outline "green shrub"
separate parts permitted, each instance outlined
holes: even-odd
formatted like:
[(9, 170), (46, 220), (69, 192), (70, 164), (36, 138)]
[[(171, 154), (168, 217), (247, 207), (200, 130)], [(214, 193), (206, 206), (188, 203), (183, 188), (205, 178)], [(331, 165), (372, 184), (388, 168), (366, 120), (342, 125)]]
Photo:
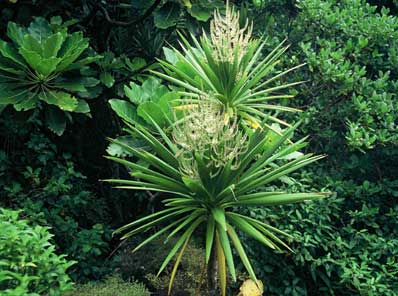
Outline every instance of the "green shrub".
[(348, 1), (334, 1), (306, 0), (299, 3), (300, 13), (295, 21), (291, 36), (299, 45), (305, 59), (308, 63), (308, 71), (300, 74), (310, 81), (302, 90), (299, 104), (309, 106), (305, 116), (307, 121), (317, 121), (311, 127), (311, 133), (325, 139), (335, 135), (334, 143), (338, 145), (345, 137), (347, 146), (364, 150), (373, 148), (377, 145), (398, 145), (397, 129), (398, 109), (397, 101), (398, 83), (396, 77), (398, 70), (398, 18), (390, 15), (388, 10), (384, 8), (378, 13), (375, 6), (371, 6), (362, 0)]
[(52, 235), (48, 232), (48, 228), (40, 226), (30, 226), (27, 220), (23, 220), (19, 219), (20, 212), (0, 208), (0, 294), (13, 296), (40, 295), (60, 295), (71, 288), (71, 281), (66, 271), (73, 263), (66, 260), (63, 255), (58, 256), (55, 252), (55, 248), (50, 242)]
[(142, 283), (135, 282), (125, 282), (120, 278), (116, 276), (107, 278), (104, 282), (98, 283), (92, 282), (82, 285), (77, 285), (73, 291), (63, 294), (66, 296), (148, 296), (151, 294), (149, 292)]
[[(40, 127), (26, 124), (21, 113), (3, 114), (0, 120), (0, 133), (9, 139), (18, 139), (18, 141), (10, 141), (8, 145), (0, 149), (0, 206), (23, 210), (23, 214), (29, 216), (31, 221), (43, 225), (49, 225), (54, 235), (53, 241), (59, 250), (78, 263), (68, 270), (73, 279), (85, 280), (88, 276), (98, 278), (105, 273), (103, 258), (107, 256), (107, 252), (109, 247), (110, 231), (108, 224), (109, 216), (105, 200), (97, 196), (92, 192), (84, 175), (79, 171), (72, 155), (57, 148), (52, 139), (41, 132)], [(39, 119), (33, 116), (29, 119), (37, 125)]]
[[(266, 218), (295, 236), (293, 247), (296, 251), (291, 256), (275, 257), (273, 253), (248, 240), (249, 254), (257, 259), (253, 267), (261, 270), (259, 277), (263, 280), (266, 293), (276, 295), (398, 295), (397, 231), (398, 226), (395, 218), (398, 214), (397, 202), (398, 190), (395, 172), (398, 162), (396, 125), (398, 121), (397, 104), (397, 45), (398, 19), (392, 12), (367, 5), (365, 1), (303, 0), (289, 10), (285, 9), (285, 3), (274, 1), (267, 2), (266, 12), (273, 11), (261, 24), (257, 23), (257, 33), (274, 36), (270, 48), (288, 35), (291, 46), (284, 61), (288, 67), (304, 60), (308, 65), (290, 75), (291, 81), (304, 80), (308, 81), (297, 89), (298, 95), (291, 102), (305, 111), (301, 115), (304, 122), (302, 132), (311, 134), (310, 146), (315, 152), (328, 154), (327, 160), (315, 169), (308, 169), (300, 174), (295, 174), (279, 183), (275, 190), (297, 191), (326, 188), (337, 193), (334, 197), (319, 202), (316, 207), (312, 205), (294, 205), (282, 208), (252, 210), (249, 215), (258, 219)], [(290, 221), (296, 228), (297, 232), (289, 225)]]

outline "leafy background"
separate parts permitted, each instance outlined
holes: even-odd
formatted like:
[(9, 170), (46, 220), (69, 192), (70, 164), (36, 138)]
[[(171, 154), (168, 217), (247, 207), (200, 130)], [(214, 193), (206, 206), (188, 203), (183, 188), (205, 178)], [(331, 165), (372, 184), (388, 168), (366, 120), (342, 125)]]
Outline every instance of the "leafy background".
[[(326, 160), (274, 185), (290, 191), (325, 189), (335, 192), (333, 196), (320, 202), (267, 209), (259, 208), (246, 213), (256, 218), (266, 217), (280, 228), (294, 234), (296, 240), (291, 244), (295, 251), (291, 254), (276, 254), (247, 239), (245, 243), (254, 259), (254, 268), (263, 281), (267, 295), (398, 295), (398, 182), (395, 175), (398, 162), (397, 110), (398, 36), (397, 1), (333, 0), (295, 0), (233, 1), (241, 10), (241, 14), (254, 21), (254, 35), (267, 38), (265, 53), (285, 39), (291, 46), (279, 68), (283, 69), (304, 62), (308, 64), (284, 78), (290, 81), (307, 80), (305, 84), (295, 88), (296, 98), (285, 103), (306, 111), (298, 115), (304, 122), (300, 132), (311, 135), (309, 151), (329, 154)], [(122, 135), (122, 124), (111, 109), (111, 104), (131, 104), (128, 89), (143, 91), (143, 100), (148, 100), (153, 94), (145, 94), (145, 87), (141, 85), (148, 75), (147, 69), (159, 69), (156, 59), (163, 56), (162, 46), (177, 45), (177, 32), (198, 34), (208, 27), (208, 20), (213, 10), (224, 5), (223, 1), (202, 0), (198, 1), (86, 1), (1, 1), (0, 38), (8, 42), (7, 23), (11, 21), (26, 27), (38, 16), (49, 20), (58, 15), (65, 21), (76, 20), (68, 27), (69, 33), (80, 32), (89, 40), (90, 52), (103, 58), (90, 64), (90, 75), (98, 81), (96, 95), (88, 101), (91, 117), (73, 114), (60, 137), (49, 129), (41, 107), (19, 112), (9, 105), (0, 113), (0, 204), (8, 208), (21, 208), (31, 221), (50, 227), (58, 251), (77, 261), (69, 270), (73, 280), (84, 281), (100, 279), (117, 268), (120, 257), (112, 255), (119, 242), (117, 237), (111, 238), (111, 231), (122, 224), (160, 207), (154, 196), (115, 190), (97, 180), (123, 177), (128, 172), (102, 157), (109, 145), (104, 138)], [(153, 287), (158, 284), (142, 276), (142, 281)], [(138, 271), (124, 272), (125, 277), (133, 276)]]

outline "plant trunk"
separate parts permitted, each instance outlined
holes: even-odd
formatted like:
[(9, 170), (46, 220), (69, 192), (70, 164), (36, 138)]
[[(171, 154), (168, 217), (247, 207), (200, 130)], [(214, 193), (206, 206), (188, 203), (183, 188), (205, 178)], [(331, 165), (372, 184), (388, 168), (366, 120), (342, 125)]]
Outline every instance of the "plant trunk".
[(217, 261), (216, 246), (214, 242), (209, 260), (209, 262), (207, 268), (207, 279), (208, 295), (211, 296), (218, 296), (218, 280), (217, 282), (218, 276), (218, 266)]

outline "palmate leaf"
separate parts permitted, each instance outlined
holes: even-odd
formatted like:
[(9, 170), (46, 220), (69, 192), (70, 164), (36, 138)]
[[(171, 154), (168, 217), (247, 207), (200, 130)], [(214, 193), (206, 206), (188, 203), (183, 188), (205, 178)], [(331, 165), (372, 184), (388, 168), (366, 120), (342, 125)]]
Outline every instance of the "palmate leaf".
[(20, 26), (13, 22), (9, 22), (7, 26), (7, 34), (8, 36), (16, 45), (21, 46), (23, 42), (23, 39), (24, 35), (28, 33), (27, 29)]
[(0, 83), (0, 105), (17, 104), (19, 103), (26, 98), (27, 95), (32, 96), (32, 94), (29, 94), (29, 90), (15, 90), (11, 87), (6, 84), (8, 83)]
[(100, 73), (100, 80), (107, 88), (111, 88), (114, 85), (115, 81), (114, 77), (113, 76), (110, 72), (105, 72), (107, 71)]
[(27, 30), (29, 34), (30, 35), (36, 40), (39, 42), (43, 42), (45, 40), (52, 34), (52, 30), (49, 24), (45, 19), (40, 17), (36, 17), (30, 24)]
[(18, 94), (21, 95), (20, 98), (24, 98), (20, 100), (17, 101), (19, 102), (14, 102), (14, 109), (18, 111), (27, 111), (33, 109), (38, 105), (40, 100), (39, 100), (38, 96), (34, 93), (25, 93), (25, 91), (22, 97), (22, 93), (22, 92)]
[(155, 122), (162, 127), (166, 127), (170, 126), (173, 120), (173, 115), (171, 107), (171, 101), (177, 98), (173, 94), (169, 93), (164, 95), (156, 102), (151, 101), (140, 104), (137, 109), (137, 114), (147, 122), (147, 123), (152, 124), (152, 120), (148, 117), (156, 118)]

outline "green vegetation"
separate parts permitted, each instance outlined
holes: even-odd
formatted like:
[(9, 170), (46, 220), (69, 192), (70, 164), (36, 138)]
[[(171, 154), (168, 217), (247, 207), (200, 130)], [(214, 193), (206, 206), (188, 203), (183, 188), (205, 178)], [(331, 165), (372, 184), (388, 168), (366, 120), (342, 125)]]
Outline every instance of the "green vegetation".
[[(291, 193), (266, 189), (269, 184), (323, 157), (300, 153), (298, 150), (306, 146), (305, 138), (292, 143), (291, 136), (297, 126), (277, 133), (263, 120), (242, 132), (239, 123), (252, 117), (235, 109), (244, 107), (224, 101), (235, 93), (242, 105), (246, 98), (252, 97), (254, 101), (267, 100), (274, 89), (263, 89), (270, 81), (277, 79), (281, 74), (257, 85), (261, 78), (268, 72), (275, 58), (272, 54), (252, 69), (261, 48), (250, 42), (251, 32), (240, 28), (238, 15), (227, 6), (225, 17), (216, 12), (216, 18), (211, 28), (212, 40), (202, 39), (203, 48), (191, 47), (185, 52), (188, 57), (174, 63), (183, 69), (189, 69), (190, 75), (177, 68), (166, 66), (174, 70), (167, 77), (157, 71), (159, 76), (175, 82), (175, 76), (192, 77), (188, 82), (196, 82), (196, 87), (181, 81), (176, 82), (187, 90), (199, 91), (196, 98), (189, 92), (179, 93), (187, 98), (178, 100), (174, 110), (186, 110), (182, 116), (174, 113), (175, 123), (166, 116), (172, 129), (170, 137), (151, 115), (142, 110), (146, 120), (152, 125), (154, 132), (130, 116), (127, 133), (141, 139), (144, 143), (138, 147), (116, 139), (111, 141), (125, 150), (137, 160), (132, 162), (122, 158), (108, 157), (128, 167), (133, 180), (119, 179), (108, 179), (104, 181), (119, 184), (116, 188), (164, 193), (167, 197), (161, 201), (166, 208), (120, 227), (115, 233), (124, 233), (122, 240), (162, 224), (166, 224), (148, 237), (132, 251), (136, 251), (164, 233), (169, 233), (165, 241), (178, 234), (178, 239), (159, 269), (158, 276), (164, 270), (173, 257), (177, 258), (171, 275), (168, 291), (169, 296), (179, 264), (191, 239), (204, 223), (205, 262), (208, 267), (209, 284), (218, 273), (221, 294), (226, 296), (226, 270), (236, 282), (236, 274), (231, 242), (251, 279), (258, 282), (255, 273), (236, 230), (243, 232), (271, 248), (281, 251), (281, 247), (290, 249), (278, 236), (288, 234), (262, 221), (240, 214), (237, 208), (255, 206), (274, 206), (318, 199), (328, 195), (323, 193)], [(135, 99), (132, 89), (127, 89), (130, 99), (142, 103), (142, 95)], [(119, 113), (123, 119), (137, 109), (132, 108)], [(209, 294), (215, 294), (216, 286), (209, 285)], [(223, 73), (233, 81), (219, 80)], [(266, 114), (257, 110), (256, 114), (262, 114), (261, 118), (267, 118)], [(175, 58), (183, 56), (174, 49)], [(198, 88), (205, 83), (210, 88)], [(213, 64), (215, 69), (204, 67)], [(147, 88), (147, 80), (141, 88)], [(246, 56), (252, 49), (254, 54)], [(229, 91), (228, 85), (235, 85)], [(196, 55), (197, 50), (202, 54)], [(282, 49), (277, 56), (286, 49)], [(290, 139), (290, 144), (285, 144)]]
[[(244, 280), (257, 278), (264, 283), (264, 295), (289, 295), (394, 296), (398, 294), (398, 182), (396, 176), (398, 161), (397, 105), (398, 81), (398, 2), (381, 0), (230, 0), (228, 8), (224, 0), (77, 1), (6, 0), (0, 4), (0, 201), (1, 212), (0, 295), (59, 295), (72, 287), (69, 277), (76, 283), (68, 295), (167, 294), (169, 280), (174, 277), (173, 295), (194, 295), (199, 288), (201, 295), (226, 286), (226, 295), (237, 295)], [(328, 197), (318, 201), (270, 206), (271, 202), (293, 201), (323, 197), (323, 192), (332, 192)], [(117, 189), (103, 179), (120, 180), (119, 185), (133, 190)], [(215, 263), (217, 250), (220, 264), (209, 264), (207, 283), (204, 262)], [(216, 270), (222, 282), (211, 281)], [(158, 277), (157, 272), (164, 262), (169, 262)], [(317, 155), (326, 157), (307, 166)], [(121, 242), (120, 238), (131, 234), (135, 236)], [(48, 252), (39, 252), (45, 244)]]
[(127, 145), (117, 140), (113, 141), (127, 150), (139, 160), (133, 163), (122, 158), (108, 157), (126, 166), (131, 170), (131, 176), (140, 180), (109, 179), (105, 181), (119, 184), (118, 188), (170, 193), (172, 198), (164, 198), (165, 209), (130, 223), (118, 229), (116, 233), (128, 231), (122, 236), (122, 240), (166, 222), (165, 226), (144, 240), (135, 250), (139, 249), (166, 231), (170, 233), (167, 239), (181, 231), (181, 235), (161, 266), (158, 275), (162, 272), (173, 257), (180, 251), (170, 281), (169, 294), (172, 288), (173, 279), (180, 260), (193, 234), (202, 223), (206, 225), (205, 238), (206, 261), (208, 265), (212, 253), (217, 252), (218, 266), (223, 293), (225, 296), (226, 271), (225, 261), (233, 279), (237, 281), (230, 243), (232, 242), (251, 278), (256, 281), (255, 274), (235, 229), (239, 229), (272, 249), (280, 250), (279, 245), (288, 248), (275, 234), (289, 235), (263, 222), (237, 213), (235, 207), (248, 206), (274, 206), (322, 198), (326, 194), (318, 193), (291, 193), (270, 191), (254, 192), (262, 187), (323, 157), (297, 153), (298, 149), (306, 145), (303, 139), (281, 148), (282, 144), (289, 139), (294, 129), (289, 129), (276, 141), (271, 143), (266, 131), (258, 129), (247, 138), (239, 132), (238, 126), (224, 123), (225, 115), (204, 105), (189, 113), (174, 130), (170, 139), (153, 120), (164, 144), (159, 141), (142, 125), (130, 125), (126, 132), (140, 135), (153, 152)]
[(143, 284), (135, 282), (125, 282), (118, 277), (110, 277), (99, 283), (90, 283), (82, 285), (78, 285), (74, 287), (73, 291), (63, 294), (66, 296), (115, 296), (113, 295), (122, 296), (149, 296), (150, 294)]
[[(10, 139), (7, 149), (0, 151), (0, 202), (1, 206), (23, 209), (23, 215), (28, 217), (30, 221), (42, 225), (50, 225), (53, 238), (59, 252), (68, 254), (69, 259), (79, 262), (68, 270), (74, 279), (78, 278), (91, 277), (95, 274), (99, 277), (105, 274), (102, 259), (107, 256), (109, 249), (108, 242), (112, 232), (107, 225), (109, 221), (107, 206), (104, 199), (98, 198), (88, 185), (85, 176), (80, 172), (74, 162), (71, 154), (65, 151), (59, 151), (55, 143), (40, 129), (41, 125), (38, 113), (29, 118), (39, 126), (27, 128), (25, 119), (3, 112), (0, 121), (0, 130), (5, 139)], [(18, 138), (18, 142), (13, 141)]]
[(61, 135), (64, 131), (68, 116), (66, 112), (73, 112), (89, 114), (90, 108), (85, 100), (76, 98), (75, 95), (87, 98), (97, 95), (98, 91), (91, 90), (100, 82), (89, 74), (85, 76), (81, 74), (91, 71), (85, 66), (95, 61), (100, 57), (90, 56), (85, 52), (89, 45), (88, 39), (83, 37), (80, 31), (68, 35), (67, 28), (72, 22), (62, 24), (61, 17), (53, 17), (50, 23), (40, 17), (36, 17), (27, 29), (12, 22), (8, 22), (7, 35), (12, 42), (7, 42), (0, 40), (1, 55), (0, 64), (1, 93), (0, 108), (11, 103), (18, 112), (38, 108), (43, 109), (41, 102), (50, 105), (45, 108), (45, 119), (48, 126), (56, 134)]
[(1, 231), (0, 236), (0, 289), (3, 295), (17, 296), (28, 295), (61, 295), (66, 291), (71, 289), (72, 283), (65, 271), (75, 263), (66, 261), (63, 255), (59, 256), (55, 254), (55, 248), (50, 242), (52, 235), (50, 235), (47, 228), (39, 226), (30, 226), (27, 220), (23, 220), (19, 218), (20, 212), (8, 210), (0, 208), (0, 227)]
[[(161, 275), (157, 276), (158, 270), (171, 248), (175, 245), (177, 238), (172, 236), (164, 245), (165, 235), (160, 236), (142, 248), (133, 253), (132, 252), (140, 242), (138, 237), (133, 237), (132, 239), (124, 241), (125, 243), (120, 248), (118, 253), (113, 260), (117, 272), (123, 275), (124, 278), (141, 278), (150, 291), (158, 291), (161, 293), (167, 293), (172, 268), (166, 268)], [(173, 292), (176, 294), (186, 294), (193, 295), (199, 291), (203, 294), (206, 290), (207, 285), (205, 275), (204, 255), (206, 250), (198, 247), (197, 241), (187, 245), (185, 252), (190, 255), (182, 257), (179, 265), (178, 272), (175, 277), (173, 285)], [(173, 264), (176, 261), (172, 260)]]

